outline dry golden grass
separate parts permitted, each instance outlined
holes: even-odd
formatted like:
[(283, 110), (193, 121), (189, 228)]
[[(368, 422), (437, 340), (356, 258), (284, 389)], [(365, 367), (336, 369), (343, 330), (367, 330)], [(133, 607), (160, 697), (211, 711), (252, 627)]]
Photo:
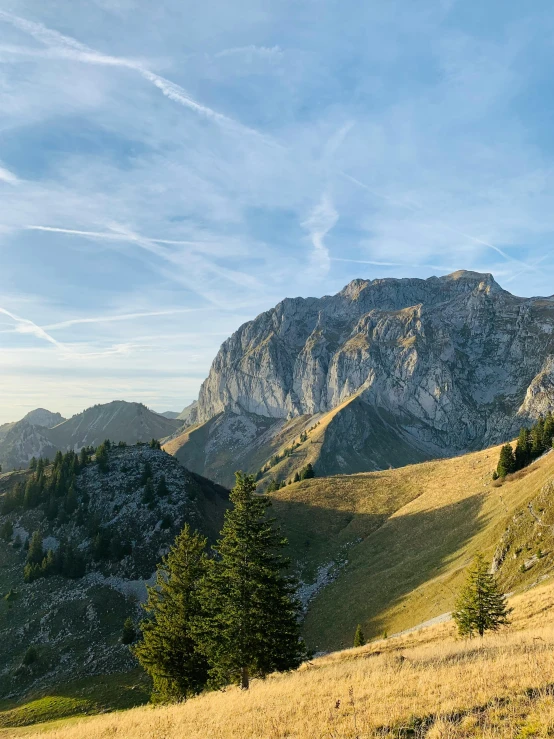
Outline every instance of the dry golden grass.
[[(373, 637), (402, 630), (451, 610), (467, 566), (476, 552), (481, 551), (491, 560), (502, 535), (514, 514), (541, 490), (554, 476), (554, 453), (547, 455), (528, 468), (524, 474), (505, 482), (500, 489), (494, 488), (491, 474), (498, 460), (499, 446), (459, 457), (373, 473), (332, 477), (286, 488), (275, 495), (279, 505), (289, 505), (291, 513), (283, 518), (283, 526), (290, 536), (298, 527), (317, 542), (320, 521), (346, 521), (341, 533), (328, 538), (329, 543), (350, 541), (347, 552), (348, 563), (333, 583), (322, 590), (311, 604), (303, 631), (311, 647), (341, 649), (351, 644), (357, 623), (362, 623), (366, 634)], [(379, 522), (377, 512), (385, 514)], [(525, 576), (529, 582), (534, 573)]]
[(460, 739), (464, 737), (545, 737), (554, 735), (554, 703), (552, 697), (554, 678), (554, 584), (549, 584), (513, 598), (513, 625), (500, 634), (468, 641), (457, 641), (451, 622), (321, 658), (291, 674), (272, 676), (264, 681), (255, 681), (246, 694), (233, 687), (224, 692), (203, 695), (182, 705), (158, 708), (147, 707), (52, 727), (12, 731), (14, 736), (41, 737), (45, 739), (106, 739), (110, 738), (141, 739), (368, 739), (372, 737), (424, 736), (430, 739)]

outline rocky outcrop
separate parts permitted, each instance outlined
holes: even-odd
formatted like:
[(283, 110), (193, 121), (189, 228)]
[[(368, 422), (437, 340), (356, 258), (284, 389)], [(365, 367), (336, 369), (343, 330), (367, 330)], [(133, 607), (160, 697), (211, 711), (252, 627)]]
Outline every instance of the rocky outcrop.
[[(355, 395), (362, 405), (355, 415), (356, 434), (349, 433), (351, 424), (345, 422), (334, 442), (326, 441), (328, 468), (341, 472), (341, 465), (332, 463), (336, 443), (348, 450), (373, 441), (377, 467), (398, 464), (397, 444), (413, 450), (412, 457), (423, 458), (457, 453), (495, 443), (516, 434), (518, 427), (554, 405), (554, 299), (516, 297), (501, 288), (490, 275), (461, 271), (441, 278), (413, 279), (354, 280), (335, 296), (287, 299), (240, 328), (222, 345), (199, 395), (197, 418), (202, 424), (222, 413), (250, 414), (271, 419), (288, 419), (299, 416), (327, 413)], [(381, 445), (374, 431), (386, 426), (386, 446)]]
[[(222, 525), (224, 512), (228, 504), (228, 491), (185, 470), (175, 458), (159, 450), (142, 445), (109, 450), (105, 473), (93, 461), (77, 475), (75, 482), (77, 508), (69, 513), (60, 503), (57, 516), (45, 515), (47, 498), (36, 508), (28, 510), (21, 506), (7, 513), (0, 508), (0, 526), (12, 525), (14, 532), (0, 539), (0, 593), (10, 593), (9, 616), (0, 620), (0, 695), (13, 697), (95, 675), (122, 672), (136, 667), (136, 662), (119, 637), (126, 616), (138, 621), (143, 615), (140, 605), (146, 594), (146, 584), (153, 584), (156, 567), (186, 522), (214, 541)], [(41, 531), (44, 550), (54, 550), (70, 542), (84, 566), (74, 578), (55, 574), (25, 583), (23, 573), (27, 554), (22, 545), (34, 531)], [(0, 498), (17, 483), (25, 484), (31, 472), (0, 475)], [(32, 644), (41, 658), (29, 668), (23, 664), (23, 655)], [(155, 496), (147, 503), (145, 499), (146, 472), (151, 480)], [(51, 474), (51, 468), (46, 468), (46, 478)], [(159, 489), (163, 477), (164, 493)]]

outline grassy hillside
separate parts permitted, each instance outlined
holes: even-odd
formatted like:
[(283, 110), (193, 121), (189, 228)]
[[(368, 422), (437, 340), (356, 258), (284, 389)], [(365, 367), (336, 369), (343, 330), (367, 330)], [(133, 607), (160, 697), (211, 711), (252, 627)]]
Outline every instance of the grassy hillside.
[[(322, 589), (310, 603), (304, 627), (305, 636), (310, 646), (319, 650), (336, 649), (351, 645), (357, 623), (362, 623), (367, 634), (373, 637), (397, 632), (451, 610), (465, 568), (475, 552), (480, 551), (491, 561), (507, 526), (517, 527), (511, 518), (541, 493), (554, 477), (554, 453), (547, 454), (523, 472), (500, 484), (492, 480), (492, 471), (496, 465), (499, 447), (460, 457), (367, 474), (314, 479), (291, 485), (273, 494), (275, 513), (291, 542), (291, 557), (300, 563), (299, 569), (304, 582), (313, 582), (318, 568), (326, 568), (335, 580)], [(510, 589), (535, 580), (554, 564), (554, 540), (543, 532), (544, 545), (540, 564), (523, 573), (517, 570), (508, 581)], [(530, 550), (534, 555), (538, 547), (535, 541)]]
[(219, 739), (283, 739), (288, 736), (297, 739), (363, 739), (420, 736), (429, 739), (447, 739), (507, 737), (551, 737), (554, 726), (551, 649), (554, 638), (554, 587), (552, 583), (512, 598), (513, 623), (507, 630), (482, 640), (456, 641), (451, 622), (403, 636), (378, 641), (359, 649), (335, 653), (306, 664), (296, 673), (272, 676), (264, 681), (255, 681), (247, 694), (235, 688), (202, 696), (181, 705), (158, 708), (144, 707), (100, 717), (28, 729), (10, 729), (7, 736), (49, 739), (103, 739), (114, 736), (136, 739), (146, 737), (201, 739), (212, 737)]

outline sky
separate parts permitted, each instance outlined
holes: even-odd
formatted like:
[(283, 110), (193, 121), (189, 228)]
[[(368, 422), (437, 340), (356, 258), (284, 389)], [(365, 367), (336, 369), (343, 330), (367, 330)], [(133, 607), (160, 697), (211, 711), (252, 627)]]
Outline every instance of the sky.
[(143, 402), (155, 410), (180, 410), (195, 398), (221, 342), (237, 327), (286, 297), (333, 294), (354, 278), (427, 277), (464, 269), (491, 272), (506, 290), (525, 296), (553, 294), (554, 167), (554, 41), (554, 8), (549, 0), (422, 0), (416, 3), (375, 0), (205, 0), (0, 0), (0, 423), (16, 420), (35, 407), (46, 407), (67, 417), (93, 404), (118, 399)]

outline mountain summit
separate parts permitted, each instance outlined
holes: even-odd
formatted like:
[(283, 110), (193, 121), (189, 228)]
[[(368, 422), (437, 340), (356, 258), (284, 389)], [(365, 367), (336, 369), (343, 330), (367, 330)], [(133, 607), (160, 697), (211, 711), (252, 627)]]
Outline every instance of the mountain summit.
[[(307, 428), (319, 421), (317, 454), (308, 454), (322, 473), (378, 469), (476, 449), (510, 437), (518, 427), (554, 403), (554, 300), (549, 298), (518, 298), (503, 290), (490, 274), (460, 271), (446, 276), (426, 279), (400, 279), (354, 280), (333, 297), (287, 299), (239, 328), (222, 346), (201, 389), (197, 409), (198, 424), (172, 443), (172, 451), (195, 470), (229, 483), (232, 464), (251, 470), (265, 462), (264, 451), (273, 453), (301, 432), (300, 419)], [(229, 460), (229, 439), (235, 450)]]
[[(29, 414), (20, 421), (12, 425), (0, 439), (0, 461), (6, 469), (25, 467), (33, 456), (53, 457), (56, 451), (80, 450), (84, 446), (97, 446), (107, 438), (116, 442), (123, 441), (129, 444), (149, 441), (153, 438), (162, 439), (172, 434), (182, 425), (181, 421), (167, 418), (150, 410), (142, 404), (123, 401), (113, 401), (106, 404), (96, 405), (66, 420), (57, 414), (50, 414), (40, 409)], [(49, 419), (54, 421), (51, 428), (38, 423)]]

